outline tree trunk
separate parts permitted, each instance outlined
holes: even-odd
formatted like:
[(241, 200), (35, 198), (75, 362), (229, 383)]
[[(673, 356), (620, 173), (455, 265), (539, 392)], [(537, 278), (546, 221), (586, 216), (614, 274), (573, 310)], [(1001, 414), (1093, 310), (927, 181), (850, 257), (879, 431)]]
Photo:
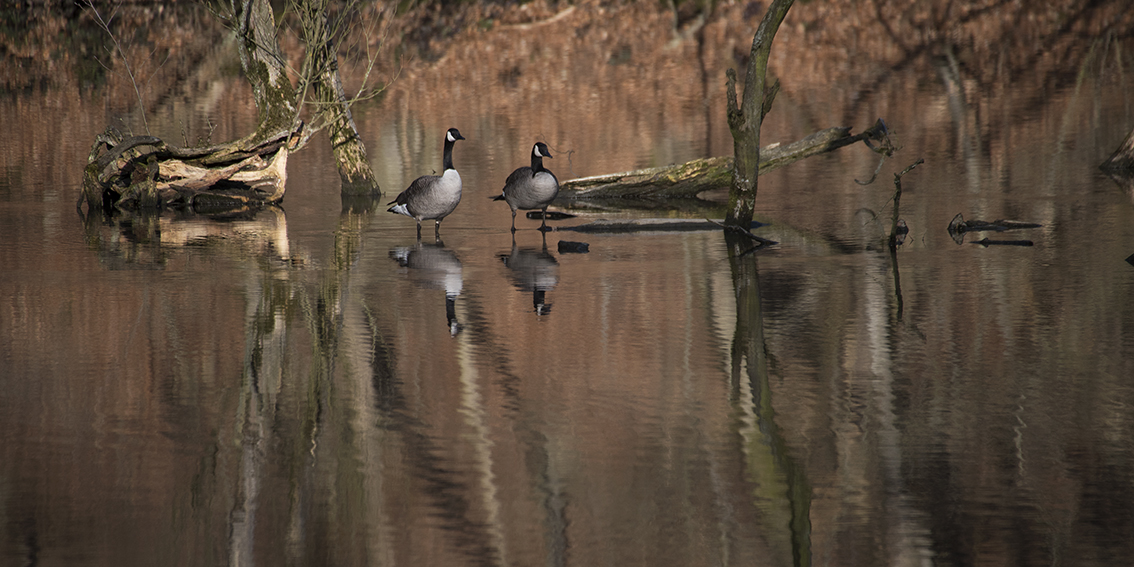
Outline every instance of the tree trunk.
[(281, 202), (286, 186), (286, 166), (289, 152), (296, 147), (304, 123), (298, 120), (295, 90), (290, 82), (277, 39), (274, 15), (268, 0), (233, 0), (227, 5), (214, 5), (214, 12), (228, 11), (226, 17), (236, 33), (242, 68), (251, 85), (260, 120), (256, 131), (242, 139), (207, 148), (178, 148), (150, 135), (125, 138), (112, 128), (96, 138), (84, 174), (83, 191), (77, 205), (87, 204), (89, 209), (157, 210), (169, 206), (182, 206), (198, 210), (235, 210)]
[(243, 72), (251, 84), (259, 119), (257, 130), (250, 136), (250, 140), (260, 140), (281, 130), (290, 130), (292, 125), (298, 118), (296, 92), (286, 72), (285, 60), (277, 40), (274, 12), (268, 0), (232, 0), (231, 20), (237, 33), (238, 47)]
[(735, 89), (736, 81), (735, 71), (730, 69), (727, 74), (727, 106), (728, 122), (734, 141), (733, 177), (726, 220), (726, 224), (744, 227), (750, 226), (753, 214), (760, 160), (760, 130), (763, 118), (769, 110), (778, 88), (778, 83), (769, 89), (766, 85), (766, 71), (773, 39), (794, 0), (773, 0), (755, 34), (746, 73), (743, 100), (738, 108)]
[(303, 29), (304, 38), (308, 48), (307, 58), (305, 62), (306, 76), (311, 78), (311, 86), (318, 113), (327, 125), (332, 149), (340, 176), (342, 194), (351, 196), (380, 195), (381, 191), (368, 161), (365, 146), (360, 137), (350, 109), (350, 103), (342, 84), (334, 38), (328, 19), (326, 0), (311, 0), (296, 3)]
[[(83, 190), (77, 205), (107, 211), (111, 209), (155, 210), (168, 206), (188, 207), (195, 210), (240, 209), (281, 202), (286, 188), (286, 166), (289, 153), (300, 147), (309, 135), (299, 117), (299, 97), (288, 76), (286, 63), (278, 42), (274, 12), (268, 0), (216, 0), (210, 9), (228, 22), (236, 34), (242, 68), (252, 87), (259, 121), (256, 131), (242, 139), (209, 148), (178, 148), (151, 136), (125, 138), (113, 128), (97, 137), (85, 168)], [(339, 75), (335, 46), (326, 13), (327, 0), (298, 0), (294, 5), (301, 18), (307, 47), (303, 84), (310, 87), (318, 118), (329, 128), (332, 145), (345, 193), (361, 195), (380, 193), (355, 126)]]

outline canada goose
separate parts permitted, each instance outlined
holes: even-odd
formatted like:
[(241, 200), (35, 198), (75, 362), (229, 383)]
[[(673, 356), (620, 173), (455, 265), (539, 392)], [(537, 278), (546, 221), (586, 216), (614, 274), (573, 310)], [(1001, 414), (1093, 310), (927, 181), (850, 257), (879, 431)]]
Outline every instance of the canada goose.
[(446, 133), (443, 156), (443, 175), (425, 175), (417, 178), (389, 204), (394, 205), (388, 209), (389, 212), (402, 214), (414, 218), (417, 222), (417, 234), (420, 239), (421, 221), (427, 219), (435, 219), (435, 235), (439, 235), (439, 223), (456, 208), (460, 201), (462, 192), (462, 184), (461, 179), (452, 162), (452, 151), (455, 141), (465, 139), (456, 128), (450, 128)]
[(540, 231), (546, 231), (546, 211), (548, 206), (557, 196), (559, 189), (558, 181), (551, 171), (543, 167), (542, 158), (553, 158), (544, 142), (537, 142), (533, 147), (531, 157), (531, 166), (519, 168), (512, 172), (507, 179), (501, 195), (494, 197), (494, 200), (505, 200), (512, 210), (512, 232), (516, 232), (515, 223), (517, 209), (529, 210), (541, 209), (543, 213)]

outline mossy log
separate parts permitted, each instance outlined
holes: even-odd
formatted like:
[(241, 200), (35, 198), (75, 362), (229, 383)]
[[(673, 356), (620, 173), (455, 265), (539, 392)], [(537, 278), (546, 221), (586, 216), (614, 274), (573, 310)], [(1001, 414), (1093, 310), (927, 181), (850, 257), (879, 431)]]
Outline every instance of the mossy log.
[[(733, 158), (727, 156), (700, 159), (681, 164), (570, 180), (561, 183), (559, 200), (571, 200), (613, 198), (693, 198), (704, 191), (727, 189), (731, 182)], [(819, 131), (790, 144), (773, 144), (760, 149), (759, 175), (763, 174), (811, 156), (831, 151), (860, 141), (883, 140), (886, 135), (885, 125), (880, 119), (875, 125), (859, 134), (851, 135), (849, 127), (834, 127)]]
[(211, 209), (277, 203), (282, 200), (286, 188), (288, 155), (298, 142), (302, 128), (302, 124), (294, 130), (284, 130), (257, 140), (252, 137), (216, 146), (197, 148), (184, 148), (170, 145), (159, 138), (151, 136), (124, 137), (113, 127), (97, 137), (88, 158), (79, 206), (86, 202), (89, 208), (140, 210), (150, 210), (180, 206), (205, 206)]

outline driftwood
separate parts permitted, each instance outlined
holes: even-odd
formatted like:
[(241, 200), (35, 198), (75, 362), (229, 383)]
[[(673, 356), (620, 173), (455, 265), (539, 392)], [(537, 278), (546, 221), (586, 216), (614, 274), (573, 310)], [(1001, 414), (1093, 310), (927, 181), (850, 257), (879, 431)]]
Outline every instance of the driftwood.
[(240, 208), (254, 205), (278, 203), (282, 200), (286, 187), (288, 155), (298, 141), (302, 123), (294, 131), (284, 130), (257, 140), (249, 138), (211, 147), (187, 148), (173, 146), (154, 136), (124, 137), (113, 127), (97, 137), (89, 156), (78, 206), (85, 202), (89, 208), (140, 210), (151, 210), (180, 206), (211, 209)]
[[(705, 191), (727, 189), (731, 183), (733, 158), (725, 156), (694, 160), (683, 164), (568, 180), (562, 183), (558, 199), (566, 201), (599, 198), (692, 198)], [(884, 123), (880, 120), (875, 125), (859, 134), (851, 135), (848, 127), (835, 127), (822, 130), (790, 144), (773, 144), (760, 149), (759, 175), (761, 175), (813, 155), (832, 151), (860, 141), (884, 141), (887, 135)]]

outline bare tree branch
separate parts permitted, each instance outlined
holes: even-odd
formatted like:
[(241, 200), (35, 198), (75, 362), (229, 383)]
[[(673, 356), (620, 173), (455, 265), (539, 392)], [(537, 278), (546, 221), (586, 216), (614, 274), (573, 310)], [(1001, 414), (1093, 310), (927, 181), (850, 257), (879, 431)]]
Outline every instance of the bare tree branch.
[(93, 2), (88, 4), (88, 8), (93, 14), (97, 24), (107, 33), (114, 45), (123, 63), (137, 98), (143, 123), (147, 134), (149, 134), (148, 122), (146, 118), (145, 106), (135, 76), (125, 52), (118, 39), (111, 30), (109, 26), (117, 12), (117, 5), (111, 13), (108, 19), (104, 19)]

